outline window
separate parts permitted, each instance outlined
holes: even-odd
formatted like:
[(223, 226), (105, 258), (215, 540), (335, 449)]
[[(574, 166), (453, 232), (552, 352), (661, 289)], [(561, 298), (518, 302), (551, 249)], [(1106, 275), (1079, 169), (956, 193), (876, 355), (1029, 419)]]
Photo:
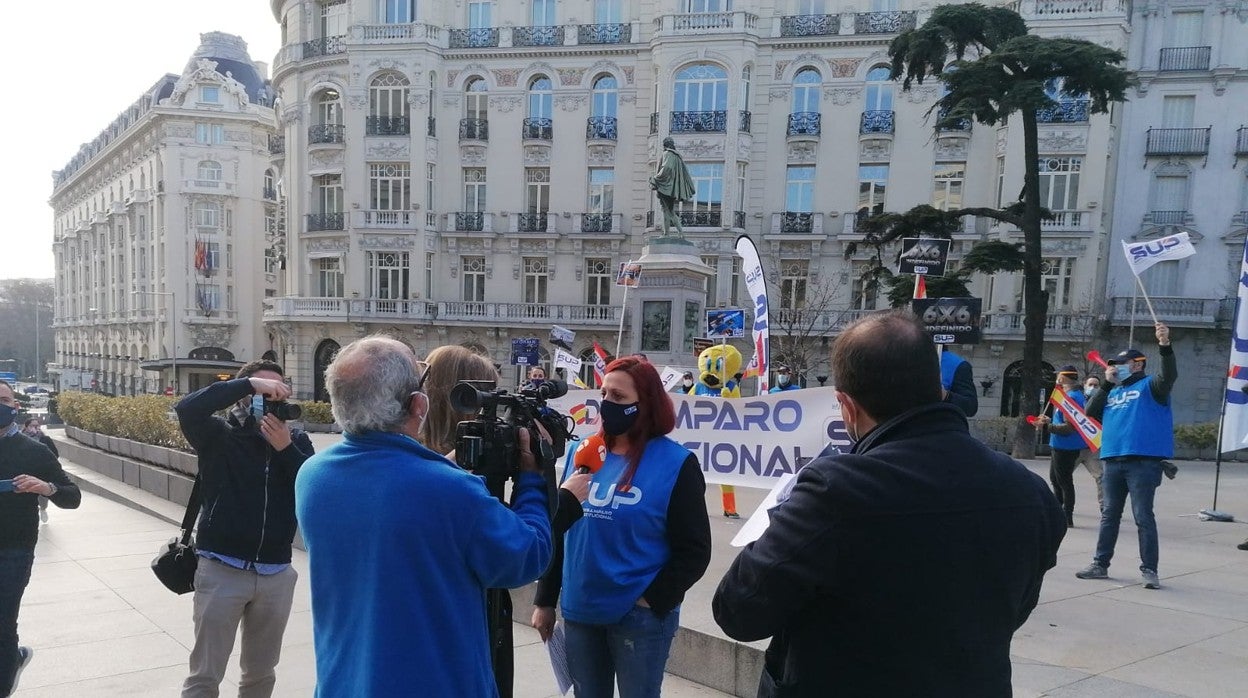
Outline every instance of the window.
[(382, 23), (391, 24), (405, 24), (414, 22), (416, 15), (415, 0), (380, 0), (381, 5), (380, 18)]
[(332, 175), (321, 175), (313, 178), (314, 188), (315, 204), (318, 209), (317, 213), (327, 214), (344, 212), (344, 201), (341, 175), (334, 174)]
[(1000, 209), (1003, 208), (1004, 202), (1005, 169), (1005, 156), (997, 157), (997, 177), (996, 200), (996, 208)]
[(220, 243), (214, 242), (200, 242), (196, 245), (202, 245), (202, 259), (197, 256), (196, 263), (196, 268), (202, 271), (219, 269), (222, 267), (221, 262)]
[(747, 163), (741, 162), (737, 162), (737, 197), (738, 203), (736, 211), (744, 212), (746, 210), (747, 180)]
[(751, 67), (747, 66), (742, 70), (740, 84), (740, 99), (741, 109), (748, 111), (750, 106)]
[(211, 103), (213, 104), (220, 103), (220, 88), (217, 86), (201, 86), (199, 89), (199, 102), (204, 103)]
[(279, 269), (280, 264), (279, 253), (277, 249), (273, 247), (267, 247), (264, 251), (264, 270), (266, 274), (275, 274)]
[(809, 276), (809, 261), (804, 259), (799, 260), (790, 259), (781, 261), (780, 301), (782, 310), (799, 310), (805, 306), (808, 280)]
[(547, 300), (547, 293), (549, 277), (546, 257), (524, 257), (523, 261), (524, 277), (524, 302), (530, 304), (545, 304)]
[(274, 171), (270, 169), (265, 171), (263, 178), (263, 194), (265, 199), (276, 199), (276, 183)]
[(934, 170), (934, 188), (932, 202), (932, 206), (939, 210), (946, 211), (962, 208), (966, 163), (960, 162), (955, 163), (937, 163)]
[(1044, 258), (1041, 264), (1042, 286), (1048, 294), (1048, 308), (1058, 310), (1069, 309), (1071, 305), (1073, 276), (1075, 258)]
[[(1153, 186), (1151, 211), (1156, 212), (1169, 212), (1173, 213), (1184, 212), (1188, 211), (1189, 193), (1189, 178), (1185, 175), (1159, 175), (1154, 179)], [(1154, 218), (1158, 217), (1154, 213)]]
[(398, 300), (408, 298), (409, 252), (366, 252), (370, 281), (370, 297), (387, 300)]
[(693, 163), (688, 166), (696, 190), (695, 199), (689, 202), (680, 202), (679, 206), (681, 210), (712, 211), (719, 211), (722, 206), (723, 182), (723, 163)]
[(589, 195), (587, 212), (597, 214), (611, 214), (613, 210), (614, 178), (614, 168), (589, 168)]
[(786, 211), (808, 213), (813, 211), (813, 197), (815, 170), (815, 166), (788, 166), (786, 177)]
[(1194, 120), (1195, 106), (1195, 95), (1172, 95), (1163, 97), (1162, 114), (1162, 125), (1167, 128), (1191, 128)]
[(894, 85), (889, 79), (890, 69), (885, 66), (878, 66), (871, 69), (867, 75), (865, 111), (893, 111)]
[(796, 14), (801, 15), (820, 15), (824, 14), (824, 0), (797, 0), (797, 10)]
[(436, 169), (436, 164), (432, 163), (427, 163), (426, 180), (426, 197), (425, 207), (427, 212), (433, 212), (435, 209), (434, 205), (435, 197)]
[(201, 311), (208, 312), (219, 310), (221, 308), (220, 289), (219, 285), (213, 284), (202, 283), (196, 285), (196, 305)]
[(866, 275), (871, 267), (868, 262), (853, 262), (850, 267), (851, 283), (851, 309), (862, 310), (870, 310), (875, 309), (877, 298), (877, 289), (868, 279)]
[(554, 26), (556, 22), (555, 16), (556, 4), (555, 0), (532, 0), (531, 13), (531, 22), (532, 26)]
[(742, 296), (740, 292), (741, 287), (742, 259), (738, 256), (734, 256), (732, 263), (729, 294), (730, 296), (728, 300), (730, 305), (738, 305)]
[(876, 215), (884, 212), (887, 182), (889, 171), (889, 165), (860, 165), (859, 170), (859, 191), (857, 212), (860, 217)]
[(488, 1), (476, 1), (470, 0), (468, 3), (468, 22), (469, 28), (488, 28), (492, 26), (492, 11), (493, 3)]
[(545, 214), (549, 210), (550, 194), (550, 168), (525, 168), (526, 192), (526, 209), (529, 214)]
[(464, 184), (464, 212), (484, 212), (486, 204), (486, 168), (464, 168), (463, 172)]
[(718, 270), (719, 258), (716, 256), (702, 256), (701, 260), (703, 264), (711, 268), (713, 272), (707, 280), (705, 304), (706, 308), (713, 308), (717, 307), (718, 289)]
[(220, 208), (218, 204), (205, 202), (195, 203), (193, 211), (195, 224), (198, 228), (205, 229), (210, 229), (203, 232), (217, 232), (221, 225), (221, 221)]
[(341, 104), (337, 90), (328, 89), (319, 93), (315, 102), (315, 123), (319, 125), (338, 125), (343, 124)]
[(613, 271), (610, 259), (598, 258), (590, 258), (585, 260), (586, 296), (586, 304), (590, 306), (609, 306), (611, 302), (611, 289), (614, 283)]
[(685, 0), (686, 13), (714, 13), (732, 11), (732, 0)]
[[(1146, 283), (1150, 293), (1154, 298), (1168, 296), (1183, 296), (1183, 275), (1185, 268), (1186, 260), (1173, 260), (1157, 263), (1144, 272), (1150, 276)], [(1137, 306), (1142, 308), (1144, 304)]]
[(409, 92), (409, 81), (402, 75), (390, 71), (374, 78), (371, 82), (369, 91), (370, 107), (369, 115), (375, 117), (408, 119), (409, 114), (408, 96)]
[(681, 68), (676, 74), (672, 110), (679, 112), (697, 112), (724, 111), (727, 107), (727, 74), (720, 66), (709, 64), (698, 64)]
[(433, 290), (435, 259), (435, 253), (431, 252), (427, 252), (425, 256), (425, 275), (424, 294), (425, 298), (431, 300), (433, 297)]
[(812, 68), (802, 68), (795, 76), (793, 83), (792, 105), (791, 113), (818, 113), (820, 109), (820, 101), (821, 79), (819, 72)]
[(620, 23), (622, 15), (621, 8), (622, 0), (594, 0), (594, 22), (598, 24), (615, 24)]
[(321, 6), (320, 27), (322, 37), (334, 37), (346, 35), (348, 24), (348, 9), (346, 0), (335, 0), (328, 2), (323, 2)]
[(405, 211), (411, 209), (410, 190), (410, 166), (405, 163), (369, 164), (370, 180), (370, 211)]
[(197, 167), (197, 181), (214, 186), (222, 180), (222, 167), (218, 162), (212, 161), (201, 161)]
[(591, 110), (592, 116), (601, 117), (616, 117), (618, 109), (618, 84), (613, 75), (602, 75), (595, 79), (593, 86)]
[(484, 302), (486, 277), (485, 268), (485, 258), (481, 256), (466, 256), (461, 258), (461, 273), (463, 281), (463, 293), (462, 300), (468, 302)]
[(224, 127), (220, 125), (201, 123), (196, 123), (196, 143), (204, 145), (218, 145), (224, 143)]
[(465, 117), (469, 119), (478, 119), (485, 120), (488, 116), (488, 103), (487, 84), (482, 78), (473, 77), (465, 85), (466, 96), (465, 105)]
[(1078, 200), (1079, 180), (1082, 163), (1082, 157), (1042, 157), (1039, 164), (1040, 186), (1040, 205), (1052, 211), (1071, 211), (1078, 209)]
[(1202, 11), (1174, 11), (1171, 16), (1168, 47), (1196, 47), (1202, 45), (1204, 16)]
[(533, 119), (551, 119), (553, 97), (551, 80), (545, 76), (536, 76), (529, 82), (528, 103), (528, 118)]

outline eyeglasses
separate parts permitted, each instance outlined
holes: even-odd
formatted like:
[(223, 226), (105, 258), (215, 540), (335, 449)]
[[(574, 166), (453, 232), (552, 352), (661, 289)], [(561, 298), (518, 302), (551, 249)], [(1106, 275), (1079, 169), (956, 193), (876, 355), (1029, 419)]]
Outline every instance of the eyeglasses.
[(414, 392), (423, 392), (425, 381), (430, 367), (427, 362), (418, 360), (414, 362), (417, 369), (418, 375), (416, 386)]

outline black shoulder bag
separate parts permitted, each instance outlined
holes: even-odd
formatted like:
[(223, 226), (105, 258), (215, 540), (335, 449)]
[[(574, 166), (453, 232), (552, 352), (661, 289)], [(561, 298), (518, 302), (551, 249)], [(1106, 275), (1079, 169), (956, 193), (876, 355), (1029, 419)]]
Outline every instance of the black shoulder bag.
[(194, 591), (194, 580), (197, 567), (197, 558), (192, 539), (192, 534), (201, 504), (200, 478), (196, 477), (181, 526), (181, 536), (172, 539), (161, 547), (158, 554), (151, 563), (152, 570), (161, 583), (171, 591), (179, 595)]

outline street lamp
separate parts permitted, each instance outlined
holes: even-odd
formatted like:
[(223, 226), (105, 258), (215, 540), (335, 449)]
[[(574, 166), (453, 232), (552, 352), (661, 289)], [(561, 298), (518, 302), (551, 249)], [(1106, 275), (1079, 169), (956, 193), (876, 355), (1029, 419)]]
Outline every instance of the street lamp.
[(173, 291), (168, 292), (150, 291), (135, 291), (131, 294), (136, 296), (140, 295), (165, 296), (169, 298), (168, 305), (168, 310), (170, 326), (170, 351), (172, 382), (175, 394), (176, 394), (179, 386), (176, 365), (176, 297)]

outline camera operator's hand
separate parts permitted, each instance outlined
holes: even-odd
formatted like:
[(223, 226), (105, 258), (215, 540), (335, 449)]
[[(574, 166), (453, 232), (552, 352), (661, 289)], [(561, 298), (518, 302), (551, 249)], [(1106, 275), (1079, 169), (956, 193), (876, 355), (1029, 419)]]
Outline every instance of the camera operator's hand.
[(592, 479), (592, 475), (588, 473), (575, 473), (568, 477), (561, 486), (561, 488), (570, 491), (582, 504), (587, 499), (590, 483)]
[(531, 448), (531, 437), (528, 429), (517, 429), (519, 451), (520, 469), (525, 472), (530, 472), (542, 474), (543, 471), (537, 457)]
[(552, 607), (535, 607), (531, 619), (531, 625), (538, 631), (542, 641), (544, 642), (548, 641), (552, 634), (556, 618), (556, 610)]
[(272, 414), (266, 414), (260, 421), (259, 425), (261, 434), (275, 450), (282, 451), (291, 445), (292, 441), (291, 433), (288, 425)]
[(254, 377), (249, 378), (254, 394), (262, 395), (267, 399), (273, 401), (283, 401), (290, 397), (291, 393), (291, 389), (284, 381)]

